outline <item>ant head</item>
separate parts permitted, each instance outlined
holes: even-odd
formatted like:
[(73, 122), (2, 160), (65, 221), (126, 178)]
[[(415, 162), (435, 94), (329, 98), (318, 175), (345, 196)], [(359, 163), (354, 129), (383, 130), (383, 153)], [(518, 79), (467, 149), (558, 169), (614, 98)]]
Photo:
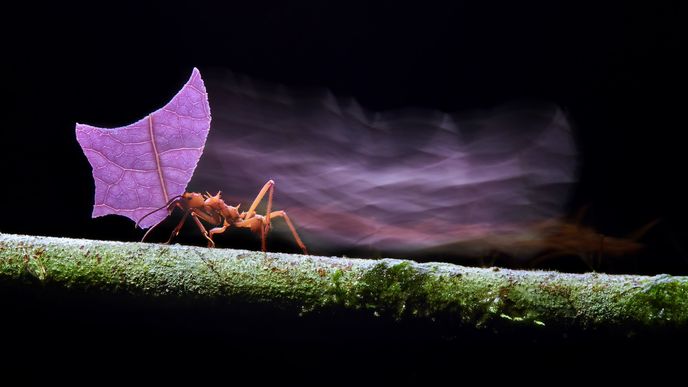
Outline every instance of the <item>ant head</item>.
[(181, 199), (188, 207), (193, 208), (198, 208), (203, 206), (205, 201), (202, 195), (198, 193), (189, 193), (187, 192), (182, 195)]

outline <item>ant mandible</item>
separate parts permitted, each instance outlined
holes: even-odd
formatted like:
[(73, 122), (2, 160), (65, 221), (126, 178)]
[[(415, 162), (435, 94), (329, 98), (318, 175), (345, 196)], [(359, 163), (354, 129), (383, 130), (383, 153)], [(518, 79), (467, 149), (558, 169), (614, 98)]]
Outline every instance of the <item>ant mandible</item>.
[[(247, 228), (261, 237), (261, 251), (266, 252), (266, 236), (271, 226), (272, 218), (284, 218), (296, 242), (304, 254), (308, 254), (307, 248), (300, 238), (293, 224), (284, 210), (272, 211), (272, 200), (275, 182), (270, 179), (260, 191), (247, 211), (239, 212), (239, 205), (233, 206), (227, 205), (221, 197), (221, 191), (215, 195), (186, 192), (173, 198), (164, 206), (145, 215), (139, 221), (159, 210), (166, 207), (169, 213), (175, 208), (179, 208), (184, 211), (184, 215), (173, 231), (166, 243), (170, 243), (179, 233), (183, 225), (190, 215), (208, 242), (208, 247), (214, 247), (213, 235), (225, 232), (229, 227)], [(266, 215), (260, 215), (255, 212), (258, 205), (267, 193), (268, 197)], [(215, 227), (208, 231), (200, 220), (202, 220)], [(154, 225), (143, 235), (142, 242), (155, 227)]]

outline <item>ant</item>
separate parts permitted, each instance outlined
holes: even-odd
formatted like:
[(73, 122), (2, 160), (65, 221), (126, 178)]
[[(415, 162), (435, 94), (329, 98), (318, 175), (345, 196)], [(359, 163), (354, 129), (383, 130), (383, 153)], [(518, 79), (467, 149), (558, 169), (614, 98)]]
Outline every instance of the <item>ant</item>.
[[(229, 227), (247, 228), (261, 237), (261, 251), (266, 252), (266, 236), (271, 226), (271, 220), (275, 218), (284, 218), (296, 242), (304, 254), (308, 255), (307, 249), (297, 233), (293, 224), (284, 210), (272, 211), (272, 199), (275, 184), (273, 180), (269, 180), (260, 191), (247, 211), (239, 212), (239, 205), (233, 206), (227, 205), (221, 197), (220, 191), (215, 195), (186, 192), (173, 198), (165, 205), (145, 215), (139, 221), (161, 209), (166, 208), (170, 214), (176, 207), (184, 211), (184, 215), (173, 231), (166, 243), (170, 243), (179, 233), (183, 225), (190, 215), (208, 242), (208, 247), (214, 247), (213, 235), (225, 232)], [(255, 212), (258, 205), (267, 193), (268, 197), (266, 215), (260, 215)], [(217, 226), (208, 231), (200, 220), (204, 221), (212, 226)], [(141, 241), (143, 242), (155, 226), (153, 226), (146, 232)]]

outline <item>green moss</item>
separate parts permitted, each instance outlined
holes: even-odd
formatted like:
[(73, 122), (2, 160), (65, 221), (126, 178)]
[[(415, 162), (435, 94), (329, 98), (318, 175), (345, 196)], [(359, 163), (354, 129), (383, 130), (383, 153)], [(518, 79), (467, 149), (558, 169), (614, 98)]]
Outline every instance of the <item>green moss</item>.
[(628, 302), (628, 306), (629, 312), (642, 317), (643, 322), (648, 325), (655, 325), (659, 323), (666, 324), (677, 324), (682, 325), (688, 323), (688, 303), (684, 302), (677, 302), (677, 300), (688, 300), (688, 281), (676, 281), (673, 277), (662, 275), (647, 281), (634, 298)]
[(639, 276), (576, 275), (548, 272), (483, 269), (436, 263), (420, 264), (410, 261), (333, 258), (148, 244), (107, 242), (0, 235), (0, 282), (39, 286), (49, 285), (105, 293), (119, 293), (152, 298), (166, 297), (176, 300), (220, 300), (231, 303), (236, 301), (263, 304), (305, 313), (336, 309), (343, 312), (357, 310), (373, 316), (383, 316), (399, 320), (415, 319), (448, 322), (450, 326), (502, 327), (507, 326), (519, 327), (528, 326), (546, 329), (592, 329), (607, 326), (633, 328), (655, 326), (685, 327), (688, 323), (688, 278), (664, 276), (649, 277)]
[(407, 261), (383, 260), (361, 272), (346, 273), (341, 270), (334, 271), (330, 278), (332, 284), (328, 298), (332, 304), (338, 304), (348, 308), (367, 310), (376, 316), (387, 316), (398, 320), (418, 318), (436, 318), (463, 324), (486, 326), (492, 320), (498, 317), (503, 310), (504, 301), (499, 297), (501, 287), (493, 285), (502, 281), (498, 276), (488, 279), (472, 275), (464, 275), (460, 272), (450, 273), (424, 268)]
[(427, 280), (427, 275), (420, 273), (407, 262), (389, 265), (385, 262), (376, 265), (362, 276), (356, 290), (355, 295), (357, 304), (367, 309), (373, 310), (380, 315), (389, 315), (395, 318), (400, 318), (411, 310), (417, 310), (422, 306), (421, 302), (427, 298), (427, 289), (423, 286)]

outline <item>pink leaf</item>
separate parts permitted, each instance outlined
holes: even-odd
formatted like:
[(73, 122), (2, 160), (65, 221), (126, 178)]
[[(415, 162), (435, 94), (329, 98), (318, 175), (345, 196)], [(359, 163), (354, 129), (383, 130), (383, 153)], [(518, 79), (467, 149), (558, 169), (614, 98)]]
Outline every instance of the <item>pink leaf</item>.
[[(203, 151), (211, 120), (206, 90), (198, 70), (194, 68), (190, 79), (179, 92), (167, 105), (130, 125), (109, 129), (80, 124), (76, 124), (76, 136), (93, 169), (95, 184), (95, 201), (92, 216), (96, 217), (112, 214), (123, 215), (137, 222), (146, 214), (165, 205), (170, 199), (184, 192)], [(162, 209), (148, 216), (139, 223), (142, 228), (148, 228), (162, 221), (168, 214)]]

